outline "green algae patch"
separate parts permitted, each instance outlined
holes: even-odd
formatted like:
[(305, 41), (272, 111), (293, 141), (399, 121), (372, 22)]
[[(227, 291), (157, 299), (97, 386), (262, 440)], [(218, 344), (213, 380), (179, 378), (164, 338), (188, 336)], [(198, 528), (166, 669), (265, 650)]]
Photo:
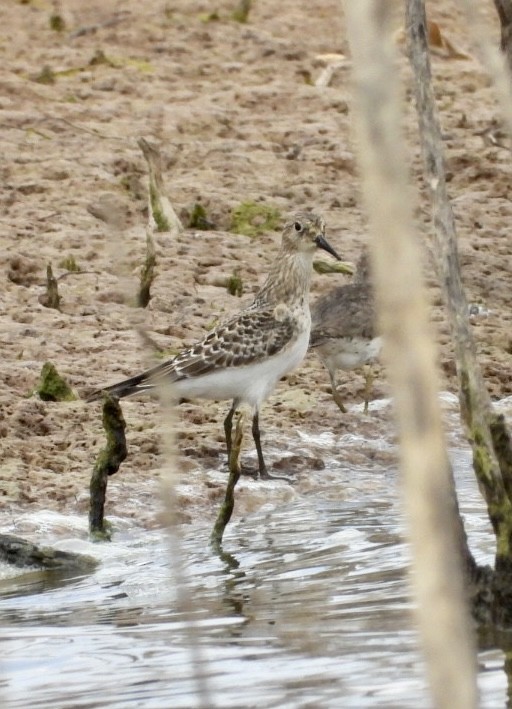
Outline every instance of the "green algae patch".
[(156, 230), (159, 232), (166, 232), (171, 230), (171, 222), (167, 217), (161, 203), (160, 195), (154, 184), (150, 180), (149, 191), (149, 196), (152, 215), (156, 225)]
[(190, 216), (189, 220), (188, 227), (192, 229), (203, 230), (214, 230), (215, 226), (208, 218), (207, 212), (203, 206), (198, 202), (196, 202), (193, 207)]
[(280, 214), (278, 208), (250, 201), (241, 203), (233, 209), (231, 217), (231, 223), (230, 230), (234, 233), (254, 237), (279, 228), (281, 220)]
[(59, 14), (55, 13), (50, 15), (49, 22), (50, 29), (54, 30), (53, 31), (61, 33), (66, 29), (66, 24), (64, 18)]
[(227, 280), (226, 287), (229, 294), (234, 296), (241, 297), (243, 293), (243, 281), (239, 274), (235, 272)]
[(69, 256), (59, 261), (59, 267), (71, 272), (76, 273), (80, 273), (81, 269), (77, 264), (74, 256)]
[(51, 401), (55, 402), (66, 401), (75, 401), (77, 397), (69, 385), (57, 371), (54, 365), (47, 361), (42, 368), (40, 380), (36, 392), (43, 401)]
[(220, 21), (220, 16), (217, 10), (207, 13), (201, 13), (198, 15), (198, 19), (202, 22), (206, 24), (207, 23)]
[(54, 85), (56, 81), (56, 75), (51, 66), (45, 65), (38, 74), (33, 77), (33, 81), (40, 84), (49, 85)]

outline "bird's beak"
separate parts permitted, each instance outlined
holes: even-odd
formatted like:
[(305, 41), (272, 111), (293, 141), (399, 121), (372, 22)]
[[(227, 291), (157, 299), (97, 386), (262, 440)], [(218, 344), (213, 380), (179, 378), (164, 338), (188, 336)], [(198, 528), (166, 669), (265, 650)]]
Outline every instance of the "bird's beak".
[(341, 261), (341, 258), (334, 249), (327, 241), (323, 235), (319, 234), (315, 240), (317, 247), (322, 249), (326, 251), (336, 258), (339, 261)]

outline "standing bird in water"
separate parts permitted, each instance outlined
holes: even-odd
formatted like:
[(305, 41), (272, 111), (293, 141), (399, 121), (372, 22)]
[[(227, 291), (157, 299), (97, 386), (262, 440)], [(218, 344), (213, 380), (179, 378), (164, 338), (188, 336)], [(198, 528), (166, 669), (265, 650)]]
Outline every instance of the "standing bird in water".
[[(366, 249), (358, 261), (355, 282), (334, 288), (316, 301), (312, 308), (312, 325), (310, 347), (316, 351), (329, 373), (333, 397), (335, 402), (342, 412), (346, 410), (336, 386), (335, 374), (338, 369), (349, 370), (355, 369), (372, 362), (379, 356), (383, 339), (375, 333), (375, 311), (370, 272), (369, 256)], [(368, 409), (368, 402), (371, 391), (372, 376), (370, 367), (365, 377), (365, 414)]]
[(258, 457), (259, 478), (267, 479), (274, 477), (268, 473), (262, 452), (259, 424), (259, 411), (263, 402), (271, 393), (280, 379), (298, 366), (307, 352), (311, 327), (309, 296), (313, 257), (317, 249), (324, 249), (340, 261), (339, 256), (325, 239), (325, 223), (321, 217), (311, 212), (298, 212), (284, 227), (280, 251), (263, 285), (250, 305), (211, 331), (201, 340), (171, 359), (124, 381), (95, 391), (87, 400), (92, 402), (107, 393), (118, 399), (150, 391), (166, 380), (172, 384), (172, 392), (176, 400), (199, 398), (218, 400), (231, 399), (233, 403), (224, 422), (228, 456), (231, 449), (233, 415), (242, 403), (252, 407), (252, 433)]

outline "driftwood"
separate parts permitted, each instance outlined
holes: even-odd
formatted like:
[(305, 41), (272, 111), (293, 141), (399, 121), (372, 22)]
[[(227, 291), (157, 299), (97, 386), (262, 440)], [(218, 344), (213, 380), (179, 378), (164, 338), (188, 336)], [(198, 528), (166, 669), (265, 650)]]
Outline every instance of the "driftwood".
[(407, 0), (407, 26), (410, 56), (414, 74), (417, 107), (424, 160), (426, 181), (431, 197), (435, 228), (432, 234), (432, 247), (448, 313), (455, 349), (461, 414), (473, 452), (473, 464), (480, 488), (486, 501), (490, 520), (496, 537), (497, 547), (494, 575), (482, 574), (476, 565), (469, 563), (470, 577), (477, 585), (475, 614), (482, 619), (486, 614), (482, 604), (484, 598), (489, 599), (488, 620), (506, 627), (512, 627), (512, 450), (504, 419), (495, 413), (477, 361), (476, 348), (470, 327), (467, 302), (461, 280), (458, 257), (455, 223), (447, 191), (441, 131), (435, 107), (426, 34), (426, 18), (423, 0)]
[(70, 40), (90, 34), (95, 34), (98, 30), (115, 26), (126, 20), (132, 15), (127, 11), (118, 11), (110, 18), (101, 22), (91, 25), (81, 26), (67, 35)]
[(139, 307), (145, 308), (149, 303), (151, 296), (151, 288), (155, 275), (156, 258), (155, 247), (151, 231), (148, 227), (146, 234), (146, 257), (142, 269), (140, 277), (140, 284), (137, 296), (137, 303)]
[(98, 562), (90, 556), (63, 551), (48, 547), (39, 546), (25, 539), (12, 535), (0, 534), (0, 560), (20, 568), (33, 567), (48, 570), (58, 570), (63, 571), (68, 570), (90, 572), (96, 567)]
[(394, 399), (400, 439), (401, 465), (413, 561), (413, 587), (416, 595), (418, 624), (435, 707), (469, 709), (477, 705), (475, 645), (465, 600), (460, 549), (464, 539), (457, 510), (454, 483), (442, 430), (435, 351), (430, 337), (429, 316), (422, 276), (420, 246), (414, 230), (401, 124), (399, 81), (392, 35), (392, 4), (376, 0), (347, 1), (345, 7), (354, 66), (355, 94), (358, 111), (356, 123), (365, 198), (370, 224), (378, 317), (385, 342), (384, 355)]

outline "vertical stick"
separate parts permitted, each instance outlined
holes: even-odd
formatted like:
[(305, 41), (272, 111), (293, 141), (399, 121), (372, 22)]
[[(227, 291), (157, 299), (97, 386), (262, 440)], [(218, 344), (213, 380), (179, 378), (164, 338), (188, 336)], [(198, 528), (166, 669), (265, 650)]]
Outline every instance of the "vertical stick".
[(225, 498), (219, 510), (210, 539), (210, 543), (214, 549), (220, 552), (222, 549), (222, 540), (225, 529), (231, 518), (234, 508), (234, 491), (241, 474), (240, 456), (243, 439), (244, 414), (238, 418), (236, 425), (235, 433), (229, 453), (228, 466), (229, 464), (229, 475), (225, 493)]
[(512, 71), (512, 0), (494, 0), (494, 1), (500, 22), (501, 30), (501, 37), (500, 48), (505, 56), (510, 71)]
[(127, 448), (125, 434), (126, 426), (120, 405), (118, 401), (107, 395), (104, 400), (103, 407), (103, 424), (107, 440), (106, 446), (100, 453), (95, 464), (91, 478), (90, 483), (89, 533), (94, 540), (110, 540), (110, 530), (104, 519), (104, 514), (108, 477), (116, 473), (127, 455)]
[(358, 112), (356, 124), (366, 203), (373, 237), (372, 251), (380, 326), (385, 339), (385, 357), (394, 398), (401, 445), (401, 465), (410, 539), (413, 556), (413, 585), (416, 597), (419, 629), (435, 706), (450, 709), (469, 709), (477, 706), (474, 642), (465, 601), (455, 513), (453, 484), (442, 429), (434, 348), (430, 338), (428, 312), (421, 271), (421, 253), (413, 226), (410, 191), (403, 147), (404, 139), (399, 127), (401, 122), (398, 75), (391, 33), (392, 4), (378, 0), (349, 0), (345, 5), (354, 64), (355, 92)]

